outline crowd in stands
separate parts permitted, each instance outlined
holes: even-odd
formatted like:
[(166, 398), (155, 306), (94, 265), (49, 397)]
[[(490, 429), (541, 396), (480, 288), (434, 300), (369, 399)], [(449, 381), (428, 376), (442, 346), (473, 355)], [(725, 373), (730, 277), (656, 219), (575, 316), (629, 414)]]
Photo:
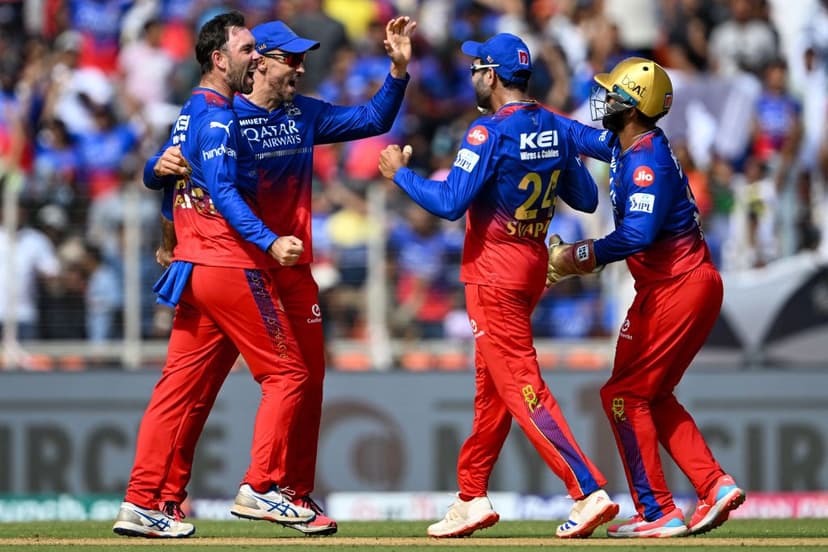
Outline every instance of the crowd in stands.
[[(20, 339), (117, 339), (121, 334), (124, 299), (124, 219), (127, 209), (135, 212), (141, 228), (142, 332), (145, 337), (164, 337), (169, 330), (169, 316), (159, 315), (150, 286), (161, 270), (153, 255), (159, 240), (159, 195), (142, 188), (139, 175), (144, 162), (165, 141), (171, 124), (199, 75), (192, 48), (199, 25), (220, 11), (234, 7), (246, 14), (249, 27), (271, 19), (283, 19), (298, 33), (321, 41), (322, 47), (308, 55), (300, 91), (335, 103), (352, 104), (368, 100), (388, 73), (389, 63), (382, 46), (385, 21), (397, 14), (408, 14), (419, 22), (409, 88), (400, 116), (388, 135), (344, 144), (318, 147), (315, 157), (314, 250), (330, 338), (364, 338), (368, 240), (379, 231), (387, 238), (388, 323), (393, 336), (403, 339), (462, 338), (468, 334), (458, 273), (464, 221), (448, 223), (425, 213), (388, 185), (387, 227), (379, 228), (366, 207), (367, 191), (382, 184), (377, 168), (378, 153), (389, 142), (414, 146), (413, 169), (439, 180), (450, 168), (462, 134), (477, 114), (468, 68), (470, 60), (460, 52), (459, 43), (503, 31), (518, 34), (529, 44), (535, 65), (529, 95), (562, 113), (592, 125), (587, 105), (593, 77), (631, 54), (653, 57), (668, 69), (675, 85), (675, 107), (662, 123), (691, 182), (715, 259), (723, 271), (756, 269), (801, 251), (825, 249), (826, 208), (824, 184), (828, 169), (828, 141), (825, 136), (828, 100), (828, 0), (799, 0), (794, 10), (783, 0), (236, 0), (42, 0), (0, 2), (0, 174), (6, 199), (17, 197), (18, 209), (3, 208), (3, 218), (14, 216), (18, 230), (14, 241), (0, 228), (0, 317), (14, 305)], [(615, 333), (612, 302), (598, 277), (572, 280), (549, 291), (536, 312), (537, 337), (601, 337)], [(561, 206), (551, 227), (568, 241), (603, 235), (612, 225), (606, 197), (606, 166), (591, 164), (603, 195), (598, 216), (580, 217)]]

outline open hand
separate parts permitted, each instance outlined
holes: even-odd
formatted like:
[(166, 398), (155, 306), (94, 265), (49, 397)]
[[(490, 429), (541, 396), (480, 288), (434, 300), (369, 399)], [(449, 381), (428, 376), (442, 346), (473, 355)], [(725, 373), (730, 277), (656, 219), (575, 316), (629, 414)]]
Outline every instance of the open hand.
[(411, 36), (416, 28), (417, 23), (406, 16), (390, 19), (386, 26), (386, 38), (384, 42), (385, 49), (392, 62), (392, 75), (396, 78), (404, 78), (407, 70), (407, 66), (411, 59), (412, 55), (412, 51)]

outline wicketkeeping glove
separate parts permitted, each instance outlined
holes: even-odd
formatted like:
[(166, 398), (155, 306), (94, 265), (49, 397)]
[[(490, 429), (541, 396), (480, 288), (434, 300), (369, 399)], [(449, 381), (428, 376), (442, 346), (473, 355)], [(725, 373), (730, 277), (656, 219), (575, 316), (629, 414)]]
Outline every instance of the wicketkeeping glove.
[(549, 239), (549, 256), (546, 280), (546, 287), (550, 287), (558, 282), (573, 276), (598, 272), (603, 269), (603, 265), (597, 267), (593, 244), (594, 240), (584, 240), (571, 244), (564, 243), (559, 235), (553, 234)]

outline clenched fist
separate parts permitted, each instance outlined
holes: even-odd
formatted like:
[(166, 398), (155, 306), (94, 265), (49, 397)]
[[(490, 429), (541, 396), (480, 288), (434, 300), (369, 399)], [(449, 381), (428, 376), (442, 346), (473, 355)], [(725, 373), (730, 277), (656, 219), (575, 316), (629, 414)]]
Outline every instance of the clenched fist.
[(388, 146), (380, 153), (379, 164), (379, 169), (382, 175), (389, 180), (393, 180), (395, 173), (402, 167), (407, 166), (413, 153), (413, 149), (410, 145), (406, 145), (401, 149), (399, 145), (393, 144)]

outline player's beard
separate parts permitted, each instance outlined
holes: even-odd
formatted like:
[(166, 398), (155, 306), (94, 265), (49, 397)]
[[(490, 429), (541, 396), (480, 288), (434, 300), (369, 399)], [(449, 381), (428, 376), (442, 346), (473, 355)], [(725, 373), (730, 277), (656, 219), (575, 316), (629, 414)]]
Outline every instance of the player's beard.
[(486, 86), (482, 79), (478, 79), (474, 84), (477, 106), (478, 111), (482, 113), (492, 113), (491, 94), (491, 88)]
[(296, 87), (298, 84), (298, 76), (292, 72), (291, 73), (279, 76), (277, 81), (272, 81), (270, 86), (273, 95), (273, 99), (280, 105), (292, 102), (296, 95)]
[[(229, 64), (227, 76), (228, 83), (234, 92), (239, 92), (243, 94), (249, 94), (253, 88), (253, 80), (251, 70), (251, 62), (242, 63), (234, 60), (231, 57)], [(252, 67), (255, 72), (255, 62)]]
[(620, 133), (624, 126), (624, 115), (626, 110), (622, 110), (611, 113), (605, 114), (602, 119), (602, 124), (604, 128), (616, 134)]

